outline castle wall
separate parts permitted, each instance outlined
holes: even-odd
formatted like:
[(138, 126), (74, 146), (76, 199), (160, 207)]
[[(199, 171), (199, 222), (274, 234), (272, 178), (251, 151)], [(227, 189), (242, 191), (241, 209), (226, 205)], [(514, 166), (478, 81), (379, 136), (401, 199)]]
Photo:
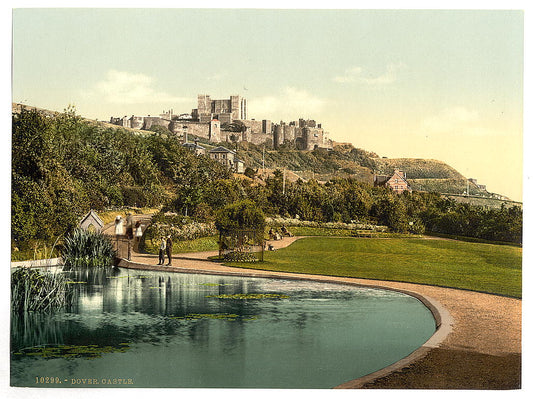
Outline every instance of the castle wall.
[(328, 133), (321, 128), (313, 128), (307, 127), (302, 129), (302, 136), (301, 140), (297, 140), (298, 145), (297, 147), (302, 150), (306, 150), (310, 151), (316, 148), (331, 148), (331, 144), (328, 137)]
[(213, 142), (220, 142), (221, 140), (221, 122), (217, 120), (213, 120), (210, 122), (209, 131), (209, 140)]
[(111, 117), (110, 122), (111, 123), (119, 126), (126, 127), (131, 127), (131, 123), (127, 116), (125, 116), (121, 118), (119, 117)]
[(269, 120), (262, 120), (262, 133), (267, 134), (272, 134), (272, 122)]
[(232, 109), (232, 102), (229, 100), (214, 100), (213, 99), (212, 104), (211, 112), (216, 114), (221, 113), (231, 113)]
[(210, 140), (210, 123), (191, 122), (187, 121), (186, 122), (180, 121), (173, 121), (169, 126), (169, 130), (170, 130), (180, 136), (184, 136), (185, 132), (189, 135), (192, 135), (204, 138)]
[(142, 117), (137, 116), (133, 116), (129, 119), (130, 123), (130, 127), (134, 129), (142, 129), (144, 125), (144, 118)]
[(238, 118), (237, 119), (247, 120), (247, 101), (245, 98), (241, 98), (240, 103), (240, 114)]
[(211, 100), (209, 95), (203, 95), (199, 94), (198, 97), (198, 105), (197, 112), (198, 114), (202, 114), (211, 113)]
[(263, 127), (262, 121), (250, 120), (238, 120), (241, 122), (249, 129), (251, 134), (258, 134), (262, 133), (262, 125)]
[(143, 125), (142, 129), (147, 130), (149, 130), (152, 126), (156, 126), (156, 125), (168, 128), (170, 124), (170, 120), (166, 120), (159, 117), (154, 117), (146, 116), (148, 117), (143, 117)]
[[(241, 105), (241, 100), (240, 96), (230, 96), (229, 103), (230, 107), (231, 117), (233, 120), (242, 118)], [(246, 119), (246, 117), (243, 118)]]
[(286, 143), (290, 141), (294, 141), (297, 134), (297, 128), (293, 125), (284, 125), (283, 128), (283, 143)]
[(273, 138), (273, 146), (275, 149), (279, 148), (279, 147), (284, 141), (283, 126), (281, 125), (276, 124), (274, 127)]
[[(157, 117), (140, 117), (136, 116), (120, 118), (111, 118), (111, 123), (136, 129), (149, 129), (155, 125), (163, 126), (180, 136), (187, 134), (207, 139), (213, 142), (232, 141), (244, 141), (259, 145), (267, 143), (275, 148), (288, 143), (293, 143), (297, 149), (306, 150), (312, 150), (316, 148), (331, 148), (332, 143), (327, 134), (315, 120), (301, 118), (297, 121), (286, 123), (282, 121), (278, 124), (274, 124), (269, 120), (247, 120), (247, 104), (246, 99), (236, 95), (228, 99), (212, 100), (210, 96), (198, 94), (198, 108), (191, 111), (192, 120), (181, 119), (172, 121), (173, 110), (165, 111)], [(230, 132), (222, 131), (220, 126), (225, 123), (231, 123), (238, 120), (243, 123), (246, 128), (246, 132)]]
[(270, 146), (273, 144), (273, 138), (272, 134), (259, 133), (257, 134), (252, 134), (248, 141), (256, 145), (266, 144)]
[(242, 98), (238, 95), (232, 96), (228, 99), (212, 100), (209, 95), (200, 95), (198, 97), (198, 107), (192, 110), (192, 115), (201, 122), (208, 123), (213, 119), (217, 119), (221, 121), (221, 123), (230, 123), (235, 120), (242, 119), (246, 119), (247, 115), (247, 104), (246, 99)]

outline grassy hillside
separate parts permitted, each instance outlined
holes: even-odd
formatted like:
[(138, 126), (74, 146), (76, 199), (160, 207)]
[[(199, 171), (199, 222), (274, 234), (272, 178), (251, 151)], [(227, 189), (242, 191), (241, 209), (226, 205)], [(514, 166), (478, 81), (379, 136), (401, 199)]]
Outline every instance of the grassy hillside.
[(391, 159), (385, 158), (379, 158), (373, 160), (375, 163), (377, 171), (381, 174), (392, 174), (396, 168), (405, 172), (408, 179), (461, 179), (465, 180), (465, 177), (444, 162), (436, 160), (428, 159), (402, 158)]
[[(304, 180), (314, 179), (325, 182), (335, 178), (353, 178), (358, 181), (373, 184), (373, 178), (375, 174), (392, 174), (396, 168), (404, 171), (413, 190), (420, 191), (462, 195), (466, 190), (466, 177), (450, 166), (440, 160), (413, 158), (381, 158), (375, 153), (356, 148), (346, 142), (334, 146), (332, 150), (299, 151), (294, 149), (264, 150), (264, 164), (267, 169), (285, 168), (291, 171)], [(246, 166), (258, 169), (262, 169), (263, 159), (263, 148), (249, 143), (240, 143), (236, 146), (228, 143), (227, 146), (237, 149), (239, 157), (244, 160)], [(491, 194), (470, 183), (469, 188), (470, 195), (488, 198)], [(488, 206), (501, 206), (492, 201)]]
[(451, 195), (446, 197), (448, 197), (459, 203), (466, 203), (471, 205), (484, 207), (488, 208), (499, 209), (502, 205), (506, 208), (509, 208), (515, 206), (522, 208), (522, 203), (515, 201), (504, 200), (488, 198), (482, 198), (470, 196), (466, 197), (461, 195)]
[[(462, 195), (466, 190), (466, 178), (447, 178), (443, 179), (439, 178), (427, 178), (425, 179), (408, 179), (409, 182), (414, 190), (421, 191), (436, 192)], [(485, 190), (481, 190), (469, 182), (469, 194), (480, 196), (489, 194)]]

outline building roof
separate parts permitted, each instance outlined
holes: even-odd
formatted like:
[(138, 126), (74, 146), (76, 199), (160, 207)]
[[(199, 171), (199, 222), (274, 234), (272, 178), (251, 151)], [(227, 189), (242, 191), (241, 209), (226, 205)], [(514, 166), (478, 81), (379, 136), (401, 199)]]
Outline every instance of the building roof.
[(208, 151), (211, 153), (229, 153), (236, 154), (235, 152), (224, 147), (220, 146)]
[(103, 221), (101, 219), (96, 213), (94, 210), (91, 210), (80, 220), (81, 221), (77, 224), (80, 225), (88, 219), (91, 218), (101, 227), (105, 226), (104, 225)]
[(392, 175), (375, 175), (374, 178), (374, 184), (377, 186), (385, 185), (386, 183), (391, 181), (394, 177), (399, 178), (402, 180), (409, 186), (409, 185), (405, 176), (403, 172), (397, 169), (396, 169)]
[(182, 144), (183, 146), (198, 149), (204, 149), (206, 148), (200, 145), (195, 143), (187, 142)]

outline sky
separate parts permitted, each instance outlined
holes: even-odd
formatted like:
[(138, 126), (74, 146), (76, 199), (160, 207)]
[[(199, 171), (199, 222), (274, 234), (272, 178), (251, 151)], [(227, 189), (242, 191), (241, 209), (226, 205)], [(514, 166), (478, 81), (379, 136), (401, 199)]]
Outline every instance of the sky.
[(522, 201), (524, 13), (518, 10), (427, 10), (177, 9), (43, 9), (22, 8), (13, 10), (13, 34), (12, 101), (59, 111), (72, 104), (81, 116), (102, 120), (127, 115), (157, 115), (164, 110), (173, 109), (175, 113), (188, 113), (197, 106), (197, 94), (209, 94), (216, 100), (238, 94), (248, 99), (248, 118), (291, 121), (306, 118), (318, 120), (335, 141), (346, 142), (389, 158), (403, 157), (436, 159), (446, 162), (468, 178), (475, 178), (489, 190)]

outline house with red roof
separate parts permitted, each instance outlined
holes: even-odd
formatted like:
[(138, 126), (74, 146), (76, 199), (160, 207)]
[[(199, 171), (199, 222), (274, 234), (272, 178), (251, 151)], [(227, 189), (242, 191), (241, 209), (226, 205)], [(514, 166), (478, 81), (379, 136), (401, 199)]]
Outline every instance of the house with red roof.
[(406, 191), (412, 192), (412, 190), (406, 179), (406, 173), (398, 169), (395, 169), (393, 175), (374, 175), (374, 186), (376, 187), (381, 186), (388, 187), (398, 194), (400, 194)]

